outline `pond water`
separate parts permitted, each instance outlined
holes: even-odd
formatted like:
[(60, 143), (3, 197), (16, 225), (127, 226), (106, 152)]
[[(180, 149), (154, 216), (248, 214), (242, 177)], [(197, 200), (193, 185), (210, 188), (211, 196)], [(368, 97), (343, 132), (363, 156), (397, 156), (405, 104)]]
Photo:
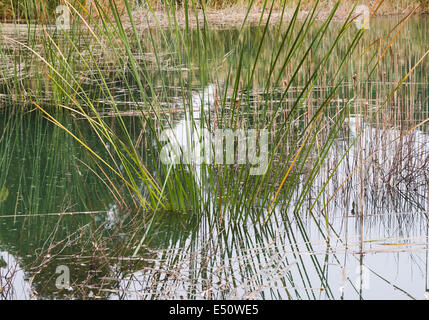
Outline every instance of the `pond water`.
[[(118, 176), (103, 176), (104, 167), (70, 135), (41, 115), (28, 101), (42, 101), (47, 108), (65, 103), (44, 82), (25, 55), (3, 44), (0, 57), (12, 64), (2, 63), (0, 92), (0, 299), (60, 299), (64, 298), (149, 299), (429, 299), (429, 126), (422, 122), (429, 118), (429, 72), (426, 58), (378, 113), (388, 94), (428, 49), (428, 18), (411, 19), (387, 55), (384, 63), (370, 80), (361, 83), (354, 75), (364, 68), (354, 59), (342, 74), (343, 81), (329, 107), (304, 161), (289, 179), (296, 179), (293, 190), (283, 190), (273, 210), (268, 202), (252, 198), (238, 202), (250, 188), (258, 188), (258, 180), (242, 180), (240, 170), (229, 176), (217, 167), (207, 175), (207, 166), (196, 163), (187, 166), (171, 165), (168, 174), (159, 170), (160, 160), (153, 156), (152, 149), (158, 148), (132, 96), (140, 88), (131, 80), (126, 86), (117, 75), (129, 66), (118, 67), (107, 60), (103, 70), (119, 110), (114, 109), (111, 100), (98, 86), (97, 72), (84, 72), (83, 86), (90, 89), (91, 98), (103, 109), (102, 115), (112, 128), (119, 128), (123, 120), (151, 176), (185, 180), (189, 199), (146, 219), (146, 212), (127, 205), (136, 201)], [(220, 122), (244, 126), (258, 121), (258, 108), (265, 100), (266, 71), (274, 50), (276, 35), (274, 30), (261, 48), (253, 82), (236, 97), (230, 96), (225, 86), (231, 69), (237, 68), (240, 60), (230, 50), (239, 39), (237, 28), (208, 31), (207, 42), (215, 48), (207, 58), (208, 71), (182, 66), (174, 51), (156, 57), (150, 52), (141, 60), (152, 61), (145, 66), (155, 86), (147, 89), (150, 99), (158, 98), (162, 110), (155, 122), (157, 133), (168, 124), (172, 124), (165, 140), (185, 152), (187, 144), (207, 128), (210, 133), (219, 116), (218, 97), (225, 96), (225, 111)], [(290, 134), (291, 143), (315, 112), (314, 106), (326, 98), (333, 83), (329, 80), (336, 69), (332, 66), (324, 74), (306, 99)], [(83, 136), (97, 154), (107, 157), (114, 148), (108, 143), (102, 144), (86, 121), (65, 111), (55, 115), (68, 129)], [(339, 112), (347, 104), (345, 118), (317, 174), (312, 171), (318, 164), (316, 155), (323, 146)], [(372, 23), (359, 48), (363, 49), (399, 22), (381, 18)], [(280, 122), (298, 96), (306, 73), (302, 71), (288, 90)], [(8, 90), (17, 71), (28, 95), (20, 105)], [(239, 117), (228, 113), (237, 101), (248, 100)], [(57, 286), (64, 265), (71, 281), (63, 289)], [(279, 85), (271, 90), (271, 102), (279, 100), (286, 89)], [(251, 62), (259, 49), (248, 44), (244, 60)], [(237, 185), (235, 195), (220, 190), (232, 182)], [(262, 36), (249, 27), (244, 37)], [(350, 39), (345, 39), (334, 56), (341, 54)], [(279, 154), (274, 161), (282, 164), (286, 158)], [(208, 82), (201, 84), (202, 73), (207, 73)], [(181, 82), (184, 78), (188, 81), (185, 93)], [(191, 146), (199, 151), (203, 146), (197, 143)], [(200, 198), (194, 198), (195, 190), (201, 190)], [(151, 37), (162, 37), (155, 30)], [(16, 59), (23, 59), (16, 70)], [(180, 193), (172, 187), (170, 194)]]

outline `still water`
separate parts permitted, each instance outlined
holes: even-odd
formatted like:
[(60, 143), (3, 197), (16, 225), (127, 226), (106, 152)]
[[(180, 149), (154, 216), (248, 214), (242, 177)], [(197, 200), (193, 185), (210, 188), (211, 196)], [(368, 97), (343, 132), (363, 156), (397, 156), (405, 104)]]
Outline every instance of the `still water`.
[[(0, 94), (0, 299), (56, 299), (67, 298), (144, 299), (429, 299), (429, 226), (429, 132), (426, 123), (408, 132), (415, 125), (429, 117), (429, 81), (427, 60), (418, 68), (380, 114), (368, 117), (383, 101), (383, 96), (428, 48), (427, 18), (417, 18), (408, 23), (396, 51), (390, 54), (390, 67), (383, 67), (378, 77), (360, 87), (354, 83), (353, 74), (360, 68), (352, 63), (345, 74), (345, 83), (339, 88), (340, 94), (329, 106), (334, 114), (349, 92), (356, 91), (352, 106), (319, 174), (315, 177), (309, 191), (304, 183), (298, 183), (289, 202), (276, 206), (266, 224), (257, 223), (259, 218), (268, 214), (268, 204), (246, 205), (244, 220), (229, 219), (233, 212), (210, 205), (213, 194), (203, 192), (203, 202), (198, 205), (187, 203), (188, 211), (165, 210), (149, 221), (116, 199), (118, 194), (124, 194), (125, 202), (133, 201), (124, 188), (112, 193), (112, 184), (101, 173), (93, 158), (67, 133), (44, 118), (36, 111), (21, 113), (11, 97)], [(212, 82), (200, 86), (198, 76), (190, 77), (191, 89), (187, 93), (194, 109), (186, 111), (176, 75), (184, 69), (174, 67), (174, 53), (167, 53), (161, 58), (162, 72), (153, 71), (154, 82), (169, 83), (161, 104), (179, 110), (160, 117), (159, 122), (172, 123), (172, 132), (183, 149), (189, 139), (210, 126), (210, 121), (200, 121), (201, 110), (212, 116), (217, 112), (216, 101), (228, 72), (214, 62), (227, 55), (237, 36), (237, 30), (212, 30), (208, 35), (216, 46), (212, 58)], [(129, 89), (115, 77), (115, 69), (109, 66), (106, 70), (134, 142), (141, 143), (141, 152), (152, 175), (157, 176), (158, 159), (152, 159), (149, 150), (153, 142), (129, 102)], [(109, 151), (81, 119), (60, 112), (59, 118), (72, 130), (81, 132), (98, 154), (106, 155)], [(264, 60), (271, 58), (271, 44), (266, 42), (261, 51), (262, 61), (257, 67), (255, 81), (246, 93), (249, 100), (257, 102), (263, 99), (264, 73)], [(396, 22), (380, 19), (371, 26), (373, 31), (363, 43), (368, 44)], [(205, 189), (204, 168), (197, 165), (186, 169), (193, 172), (190, 187)], [(108, 101), (94, 95), (105, 109), (104, 117), (111, 118), (112, 127), (118, 125)], [(330, 75), (328, 71), (323, 82), (315, 90), (313, 104), (324, 94)], [(247, 111), (239, 121), (255, 122), (253, 111)], [(59, 103), (48, 94), (39, 94), (49, 105)], [(304, 169), (295, 178), (304, 181), (311, 169)], [(87, 74), (86, 86), (96, 84), (95, 75)], [(57, 281), (68, 277), (71, 282), (59, 289)], [(249, 47), (245, 59), (251, 60), (257, 49)], [(44, 86), (36, 78), (30, 87)], [(110, 177), (117, 187), (121, 185), (119, 178)], [(7, 65), (3, 65), (2, 75), (7, 75)], [(238, 60), (230, 59), (229, 63), (234, 66)], [(309, 155), (309, 166), (315, 165)], [(196, 119), (190, 126), (189, 117)]]

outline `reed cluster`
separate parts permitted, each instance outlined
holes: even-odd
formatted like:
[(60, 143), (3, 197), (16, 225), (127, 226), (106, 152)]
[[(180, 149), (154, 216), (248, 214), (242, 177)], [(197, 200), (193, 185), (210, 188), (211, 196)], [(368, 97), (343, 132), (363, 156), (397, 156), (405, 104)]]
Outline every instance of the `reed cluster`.
[[(306, 271), (311, 268), (328, 299), (335, 296), (327, 281), (325, 266), (317, 256), (301, 257), (300, 251), (313, 252), (306, 220), (314, 224), (320, 238), (328, 243), (336, 233), (329, 212), (332, 199), (346, 183), (371, 179), (392, 191), (397, 185), (419, 188), (411, 174), (395, 175), (394, 168), (405, 163), (401, 173), (418, 172), (418, 179), (424, 179), (428, 158), (421, 157), (424, 163), (402, 162), (408, 148), (396, 146), (394, 159), (389, 162), (387, 153), (378, 158), (389, 164), (376, 179), (362, 168), (376, 150), (370, 148), (364, 153), (363, 138), (389, 145), (384, 136), (367, 129), (371, 121), (401, 125), (405, 133), (424, 125), (424, 118), (416, 125), (407, 125), (405, 116), (386, 107), (390, 101), (401, 104), (407, 95), (400, 92), (401, 87), (429, 53), (408, 57), (407, 68), (392, 74), (380, 67), (385, 60), (392, 64), (400, 58), (393, 53), (395, 39), (411, 16), (400, 19), (394, 29), (364, 46), (367, 28), (355, 28), (355, 3), (342, 21), (333, 24), (341, 3), (335, 3), (325, 19), (317, 19), (320, 2), (315, 0), (301, 21), (302, 1), (289, 11), (289, 1), (249, 3), (246, 13), (256, 4), (269, 16), (250, 28), (246, 27), (247, 15), (236, 30), (227, 30), (221, 44), (206, 19), (206, 4), (184, 0), (181, 5), (187, 9), (181, 12), (175, 2), (158, 3), (168, 22), (156, 28), (143, 28), (134, 15), (134, 1), (93, 1), (94, 11), (86, 10), (86, 2), (67, 2), (72, 14), (70, 29), (64, 30), (39, 26), (30, 27), (30, 22), (44, 16), (47, 22), (50, 18), (50, 1), (44, 7), (28, 0), (23, 8), (11, 9), (16, 22), (23, 17), (29, 26), (25, 34), (2, 34), (0, 52), (0, 96), (13, 112), (29, 112), (37, 118), (36, 127), (41, 133), (52, 129), (54, 134), (68, 136), (70, 145), (65, 151), (76, 148), (73, 174), (86, 185), (94, 179), (101, 182), (113, 203), (101, 198), (113, 218), (100, 224), (92, 214), (86, 223), (70, 234), (58, 228), (45, 239), (34, 271), (42, 284), (41, 266), (53, 269), (52, 258), (61, 255), (71, 259), (79, 246), (79, 257), (90, 265), (91, 275), (86, 274), (76, 284), (79, 296), (88, 297), (90, 288), (98, 283), (100, 296), (112, 288), (108, 280), (96, 278), (97, 269), (114, 276), (126, 274), (126, 290), (132, 285), (135, 270), (149, 270), (149, 279), (144, 286), (144, 298), (176, 297), (183, 285), (189, 297), (252, 298), (264, 290), (258, 275), (263, 269), (273, 282), (281, 282), (285, 287), (298, 281), (304, 288), (302, 293), (286, 293), (297, 297), (318, 298)], [(214, 132), (219, 129), (251, 132), (268, 132), (267, 154), (260, 148), (255, 154), (266, 157), (267, 168), (256, 175), (251, 172), (255, 163), (165, 162), (161, 153), (166, 144), (180, 139), (178, 150), (183, 153), (187, 147), (204, 145), (203, 131)], [(19, 117), (5, 123), (4, 154), (10, 153), (15, 130), (22, 129)], [(387, 89), (375, 91), (374, 81), (381, 77), (381, 83), (389, 76), (396, 77)], [(421, 105), (407, 103), (402, 112), (418, 116)], [(171, 245), (166, 252), (153, 252), (148, 246), (154, 243)], [(149, 19), (159, 22), (155, 8), (147, 2)], [(241, 140), (238, 136), (233, 145), (234, 160), (239, 157)], [(249, 259), (260, 246), (264, 260)], [(281, 13), (277, 25), (269, 22), (275, 10)], [(255, 275), (241, 282), (237, 273)], [(222, 145), (220, 153), (225, 159), (230, 150)], [(38, 157), (48, 156), (39, 148), (33, 148)], [(296, 265), (298, 270), (294, 278), (288, 269)], [(407, 145), (418, 145), (421, 140), (410, 140)], [(232, 260), (238, 251), (242, 253), (238, 262)], [(71, 219), (64, 218), (58, 223), (65, 226)], [(207, 2), (207, 6), (223, 6), (217, 2)], [(77, 194), (96, 192), (82, 188)], [(185, 282), (181, 272), (190, 269)], [(5, 166), (11, 164), (11, 159), (5, 156)], [(268, 42), (270, 50), (261, 50)], [(38, 214), (38, 207), (28, 210)], [(46, 120), (51, 129), (43, 127)], [(290, 253), (295, 259), (285, 259)], [(170, 230), (180, 229), (179, 235)], [(71, 158), (67, 152), (61, 157)], [(61, 168), (62, 161), (54, 163)]]

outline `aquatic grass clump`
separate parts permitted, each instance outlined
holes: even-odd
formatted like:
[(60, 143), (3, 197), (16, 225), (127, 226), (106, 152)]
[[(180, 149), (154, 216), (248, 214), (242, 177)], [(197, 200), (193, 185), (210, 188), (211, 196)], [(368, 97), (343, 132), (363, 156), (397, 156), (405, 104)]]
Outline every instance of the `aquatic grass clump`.
[[(151, 141), (146, 148), (152, 158), (150, 165), (143, 161), (141, 152), (121, 114), (120, 104), (99, 61), (97, 51), (87, 47), (83, 51), (76, 35), (65, 32), (54, 37), (45, 32), (42, 52), (25, 45), (26, 49), (41, 62), (49, 76), (50, 85), (57, 93), (57, 105), (86, 120), (100, 139), (109, 157), (104, 159), (86, 143), (84, 137), (70, 131), (36, 99), (32, 98), (34, 106), (40, 109), (46, 117), (72, 135), (93, 157), (108, 181), (110, 172), (121, 178), (136, 199), (136, 204), (152, 211), (163, 209), (185, 212), (198, 212), (225, 211), (237, 218), (246, 216), (245, 211), (255, 206), (265, 208), (264, 219), (268, 219), (273, 208), (281, 201), (286, 206), (310, 157), (314, 158), (313, 167), (308, 175), (309, 183), (314, 179), (340, 129), (347, 108), (339, 110), (323, 139), (322, 130), (326, 124), (327, 109), (343, 79), (336, 78), (356, 47), (365, 30), (354, 29), (352, 11), (328, 46), (321, 41), (327, 33), (339, 3), (335, 6), (327, 20), (317, 24), (317, 3), (302, 23), (298, 23), (299, 4), (285, 29), (283, 24), (271, 27), (269, 21), (256, 27), (256, 37), (248, 38), (241, 28), (237, 36), (239, 41), (230, 48), (231, 56), (223, 58), (230, 62), (226, 78), (219, 78), (219, 73), (209, 74), (209, 59), (215, 51), (207, 34), (210, 27), (205, 23), (191, 31), (187, 25), (183, 30), (177, 23), (174, 6), (166, 5), (165, 11), (171, 12), (169, 28), (160, 30), (156, 41), (152, 30), (148, 31), (154, 58), (153, 62), (146, 61), (147, 51), (133, 22), (131, 3), (123, 1), (132, 27), (126, 29), (122, 23), (123, 18), (116, 2), (110, 2), (111, 17), (97, 0), (95, 5), (102, 20), (96, 20), (90, 16), (84, 17), (69, 1), (70, 10), (80, 18), (80, 24), (87, 35), (100, 48), (109, 47), (109, 53), (123, 71), (115, 75), (124, 85), (128, 98), (140, 115), (141, 142), (150, 137)], [(162, 130), (173, 129), (173, 122), (164, 116), (174, 112), (173, 106), (163, 107), (169, 92), (167, 78), (161, 78), (160, 83), (154, 84), (150, 71), (150, 64), (162, 75), (170, 73), (162, 64), (161, 46), (174, 53), (173, 69), (180, 65), (177, 74), (181, 108), (193, 127), (208, 128), (212, 125), (229, 129), (266, 129), (270, 134), (270, 152), (267, 172), (260, 176), (251, 176), (249, 166), (230, 165), (221, 167), (203, 164), (197, 167), (183, 163), (173, 167), (160, 162), (160, 151), (164, 143), (161, 139)], [(332, 87), (306, 115), (307, 121), (300, 121), (302, 111), (310, 107), (308, 103), (315, 85), (326, 67), (334, 58), (337, 70), (333, 71)], [(268, 33), (276, 34), (272, 57), (268, 57), (266, 73), (255, 72), (261, 62), (260, 49), (266, 40)], [(349, 32), (355, 33), (347, 50), (341, 56), (331, 57), (334, 50), (343, 36)], [(266, 79), (262, 87), (263, 98), (255, 103), (249, 99), (257, 76)], [(86, 70), (93, 70), (98, 84), (87, 89), (82, 77)], [(202, 89), (198, 112), (193, 111), (198, 101), (190, 97), (195, 80)], [(102, 116), (102, 109), (107, 103), (113, 111), (115, 128)], [(209, 106), (205, 101), (207, 84), (215, 83), (215, 96)], [(257, 49), (254, 59), (245, 60), (243, 54), (249, 45)], [(291, 86), (302, 84), (293, 97), (292, 103), (286, 103)], [(185, 15), (197, 14), (195, 3), (190, 3)], [(265, 2), (263, 7), (271, 14), (275, 3)], [(273, 95), (273, 88), (280, 88), (282, 83), (284, 87), (280, 94)], [(76, 61), (83, 62), (79, 71)], [(98, 94), (102, 104), (93, 98)], [(248, 119), (242, 116), (249, 111)], [(311, 41), (305, 40), (311, 33)], [(313, 57), (318, 57), (316, 66)], [(283, 12), (287, 9), (284, 2)]]
[[(377, 117), (404, 78), (402, 71), (387, 92), (373, 92), (372, 81), (384, 73), (375, 68), (393, 45), (390, 37), (381, 38), (369, 49), (360, 42), (367, 33), (355, 28), (353, 12), (346, 21), (333, 25), (336, 6), (326, 21), (317, 19), (317, 5), (301, 22), (298, 7), (278, 25), (262, 22), (252, 28), (240, 27), (218, 40), (198, 3), (187, 2), (186, 21), (202, 14), (197, 26), (179, 24), (174, 4), (164, 5), (170, 22), (163, 28), (142, 28), (135, 24), (130, 3), (123, 1), (128, 17), (124, 18), (114, 1), (109, 3), (109, 12), (99, 2), (97, 18), (87, 15), (68, 3), (75, 18), (70, 32), (45, 29), (29, 41), (6, 36), (3, 40), (37, 61), (35, 82), (26, 82), (16, 76), (13, 85), (5, 81), (5, 93), (12, 87), (30, 102), (30, 112), (41, 124), (48, 121), (71, 140), (54, 139), (56, 151), (67, 156), (61, 148), (73, 139), (85, 154), (75, 158), (76, 176), (81, 170), (107, 187), (112, 198), (102, 200), (106, 208), (105, 217), (90, 209), (77, 224), (73, 214), (67, 219), (63, 213), (36, 240), (44, 243), (36, 259), (31, 256), (32, 285), (48, 296), (72, 297), (165, 298), (281, 298), (334, 299), (340, 295), (328, 280), (332, 264), (340, 264), (339, 253), (352, 249), (363, 253), (364, 219), (361, 203), (345, 205), (344, 216), (332, 216), (332, 195), (353, 179), (339, 173), (357, 170), (365, 181), (364, 159), (350, 155), (363, 153), (359, 138), (365, 137), (365, 125), (350, 133), (345, 129), (355, 113)], [(177, 148), (180, 154), (189, 146), (205, 145), (200, 133), (206, 129), (213, 140), (218, 129), (234, 132), (268, 131), (268, 169), (260, 175), (252, 174), (252, 163), (239, 163), (240, 137), (234, 137), (233, 150), (236, 156), (231, 164), (198, 161), (164, 163), (161, 156), (163, 148), (177, 140), (186, 141)], [(76, 272), (72, 293), (58, 292), (47, 278), (54, 273), (57, 261), (67, 262)], [(340, 238), (341, 222), (350, 211), (353, 206), (353, 220), (360, 229), (361, 241)], [(32, 231), (43, 219), (37, 193), (31, 198), (27, 229)], [(4, 169), (11, 165), (10, 151), (15, 145), (13, 131), (6, 131), (5, 140), (11, 142), (1, 146)], [(359, 298), (363, 295), (350, 277), (344, 278)], [(276, 4), (265, 1), (262, 6), (270, 16)], [(410, 58), (408, 73), (423, 60)], [(345, 192), (356, 192), (355, 201), (365, 193), (346, 188)], [(57, 160), (58, 170), (70, 171)], [(226, 158), (229, 150), (226, 145), (220, 149)], [(3, 57), (11, 57), (2, 46)], [(174, 135), (165, 139), (166, 130)], [(363, 96), (372, 103), (369, 109)], [(369, 89), (362, 96), (361, 87)], [(392, 111), (393, 118), (402, 113)]]

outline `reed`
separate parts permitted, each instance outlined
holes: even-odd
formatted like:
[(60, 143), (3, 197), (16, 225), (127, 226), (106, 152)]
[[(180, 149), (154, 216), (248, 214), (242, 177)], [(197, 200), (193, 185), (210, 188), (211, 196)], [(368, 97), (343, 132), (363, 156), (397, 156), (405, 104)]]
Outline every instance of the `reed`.
[[(301, 8), (301, 1), (289, 17), (284, 14), (280, 24), (270, 24), (270, 17), (278, 3), (265, 1), (258, 4), (268, 15), (268, 19), (247, 30), (245, 21), (231, 34), (229, 42), (219, 45), (207, 19), (205, 4), (184, 0), (184, 25), (180, 24), (179, 8), (172, 2), (162, 3), (162, 11), (167, 13), (167, 23), (161, 28), (144, 28), (134, 20), (132, 2), (124, 1), (95, 2), (96, 15), (80, 10), (78, 5), (65, 1), (75, 15), (69, 32), (43, 29), (40, 33), (29, 33), (27, 40), (4, 36), (0, 56), (4, 60), (14, 58), (9, 72), (3, 71), (3, 89), (7, 95), (37, 111), (37, 116), (45, 118), (80, 146), (85, 155), (81, 159), (102, 182), (113, 196), (117, 207), (126, 209), (113, 234), (107, 238), (99, 225), (78, 239), (98, 269), (110, 268), (107, 248), (115, 246), (116, 257), (126, 257), (130, 262), (120, 271), (127, 274), (141, 266), (151, 269), (150, 263), (135, 260), (143, 257), (155, 260), (155, 254), (147, 247), (152, 243), (184, 248), (180, 253), (166, 254), (161, 259), (163, 273), (183, 270), (182, 261), (191, 264), (186, 293), (188, 298), (211, 297), (231, 298), (235, 292), (225, 284), (213, 291), (216, 281), (209, 276), (216, 268), (236, 288), (243, 288), (240, 297), (251, 297), (265, 291), (259, 273), (276, 265), (282, 270), (272, 280), (282, 282), (284, 287), (302, 284), (303, 292), (287, 292), (291, 297), (317, 299), (309, 273), (315, 273), (328, 299), (335, 296), (329, 285), (325, 262), (314, 254), (305, 259), (300, 253), (314, 251), (306, 223), (313, 222), (322, 240), (328, 243), (336, 231), (329, 213), (330, 195), (352, 179), (337, 181), (336, 171), (345, 169), (341, 165), (351, 159), (358, 162), (359, 180), (367, 179), (361, 165), (367, 161), (360, 140), (365, 131), (356, 130), (350, 141), (342, 137), (346, 119), (356, 113), (364, 114), (367, 120), (381, 116), (379, 111), (392, 96), (398, 103), (399, 85), (406, 77), (399, 70), (393, 85), (384, 91), (361, 93), (378, 77), (386, 77), (379, 69), (382, 61), (394, 62), (397, 57), (386, 55), (392, 47), (394, 32), (374, 41), (381, 46), (364, 47), (360, 41), (366, 36), (365, 29), (355, 29), (352, 9), (343, 21), (333, 27), (333, 19), (339, 8), (338, 2), (325, 20), (317, 20), (318, 0), (302, 21), (298, 18)], [(252, 175), (250, 164), (166, 164), (161, 161), (161, 150), (166, 145), (161, 132), (171, 130), (177, 136), (177, 124), (184, 120), (192, 143), (201, 142), (198, 131), (217, 128), (267, 130), (269, 134), (268, 168), (262, 175)], [(149, 282), (154, 289), (145, 298), (168, 297), (168, 288), (175, 294), (183, 283), (179, 278), (163, 277), (158, 269)], [(30, 70), (20, 64), (18, 53), (26, 53), (23, 63), (31, 61), (34, 74), (30, 82), (23, 78)], [(246, 251), (262, 247), (263, 262), (258, 258), (246, 260)], [(81, 280), (82, 296), (88, 295), (88, 288), (97, 281)], [(67, 245), (58, 241), (58, 247), (44, 249), (41, 258)], [(341, 137), (344, 144), (341, 154), (331, 157)], [(376, 110), (364, 107), (365, 99), (374, 99)], [(411, 69), (423, 61), (410, 56)], [(278, 230), (282, 231), (279, 242), (270, 247)], [(251, 281), (240, 281), (239, 275), (252, 274)], [(280, 12), (286, 13), (288, 1), (280, 2)], [(157, 12), (149, 5), (151, 17), (156, 21)], [(362, 78), (353, 77), (348, 69), (356, 70)], [(193, 283), (198, 278), (211, 279), (205, 283)], [(237, 252), (244, 261), (232, 262)], [(118, 234), (128, 235), (117, 245)], [(296, 265), (295, 278), (288, 270)], [(273, 50), (261, 50), (268, 42)], [(180, 233), (171, 234), (174, 228), (182, 228)], [(282, 260), (288, 252), (294, 259)], [(354, 158), (348, 153), (356, 145)], [(125, 280), (128, 289), (133, 279)], [(114, 289), (108, 283), (103, 289)]]
[[(74, 22), (71, 33), (52, 35), (45, 31), (40, 40), (43, 50), (33, 48), (12, 39), (8, 42), (26, 52), (43, 68), (48, 77), (39, 76), (36, 80), (51, 89), (56, 106), (86, 120), (105, 147), (108, 158), (101, 157), (78, 132), (72, 133), (45, 107), (46, 103), (31, 95), (27, 98), (51, 121), (65, 130), (89, 152), (108, 181), (111, 174), (121, 179), (136, 198), (134, 204), (152, 212), (158, 209), (200, 213), (213, 206), (222, 215), (224, 209), (238, 219), (255, 205), (267, 208), (266, 220), (281, 198), (287, 204), (296, 187), (297, 178), (313, 164), (313, 168), (308, 173), (308, 190), (341, 126), (347, 109), (340, 110), (333, 118), (334, 123), (327, 132), (323, 131), (330, 102), (343, 81), (339, 76), (363, 34), (362, 30), (356, 32), (351, 23), (352, 13), (328, 44), (321, 47), (322, 39), (331, 29), (330, 24), (338, 8), (339, 2), (325, 22), (316, 22), (317, 4), (303, 22), (298, 22), (299, 5), (285, 29), (282, 24), (271, 26), (269, 21), (256, 27), (256, 36), (252, 40), (241, 29), (236, 37), (240, 40), (229, 48), (233, 53), (225, 70), (219, 69), (212, 75), (207, 74), (212, 68), (207, 58), (216, 56), (211, 40), (207, 35), (210, 25), (196, 25), (191, 40), (189, 25), (182, 29), (177, 23), (175, 6), (166, 5), (164, 11), (170, 12), (170, 28), (145, 32), (151, 41), (144, 42), (133, 20), (131, 3), (124, 1), (120, 8), (111, 1), (109, 13), (105, 9), (106, 2), (94, 3), (101, 20), (89, 15), (84, 18), (72, 4), (68, 3), (78, 17)], [(267, 129), (270, 134), (270, 154), (267, 174), (252, 177), (249, 166), (224, 166), (202, 165), (196, 169), (182, 163), (173, 168), (160, 162), (161, 131), (173, 128), (169, 116), (175, 108), (168, 104), (170, 91), (166, 76), (170, 71), (162, 65), (162, 46), (175, 53), (174, 60), (181, 68), (173, 67), (182, 108), (194, 127), (226, 127), (230, 129)], [(141, 150), (121, 114), (121, 103), (115, 99), (114, 89), (110, 88), (106, 65), (107, 56), (118, 67), (113, 76), (124, 84), (125, 93), (139, 116), (138, 127), (151, 159), (143, 159)], [(202, 97), (208, 96), (204, 91), (208, 83), (214, 83), (214, 92), (209, 93), (218, 111), (214, 114), (202, 107), (199, 115), (202, 121), (194, 119), (193, 104), (204, 104), (203, 97), (200, 102), (190, 98), (193, 82), (197, 82), (202, 89)], [(331, 86), (319, 99), (317, 108), (312, 106), (313, 89), (323, 75), (329, 64)], [(272, 57), (261, 57), (260, 50), (270, 33), (275, 37)], [(351, 46), (338, 56), (336, 48), (340, 40), (349, 34)], [(253, 100), (248, 93), (258, 84), (262, 84), (261, 99)], [(100, 85), (88, 87), (83, 80), (89, 71)], [(189, 6), (186, 17), (198, 14), (196, 3), (184, 3)], [(115, 125), (103, 116), (105, 106), (111, 107)], [(243, 52), (249, 46), (256, 48), (251, 60), (245, 60)], [(131, 28), (123, 26), (123, 7), (127, 13)], [(275, 3), (264, 2), (266, 12), (272, 12)], [(149, 47), (153, 50), (153, 61), (144, 58)], [(300, 121), (302, 108), (308, 108), (305, 121)], [(161, 75), (160, 81), (154, 80), (151, 68)], [(193, 75), (184, 70), (192, 70), (196, 65), (200, 74)], [(285, 83), (284, 89), (277, 94), (272, 91)], [(250, 111), (252, 115), (247, 120), (242, 113)], [(312, 146), (316, 141), (320, 145), (315, 152)], [(99, 49), (94, 48), (100, 48), (105, 58), (99, 59)], [(119, 190), (117, 186), (112, 185), (112, 190)], [(153, 139), (152, 147), (146, 143)], [(296, 86), (296, 93), (289, 92)], [(312, 41), (303, 41), (310, 36)]]

